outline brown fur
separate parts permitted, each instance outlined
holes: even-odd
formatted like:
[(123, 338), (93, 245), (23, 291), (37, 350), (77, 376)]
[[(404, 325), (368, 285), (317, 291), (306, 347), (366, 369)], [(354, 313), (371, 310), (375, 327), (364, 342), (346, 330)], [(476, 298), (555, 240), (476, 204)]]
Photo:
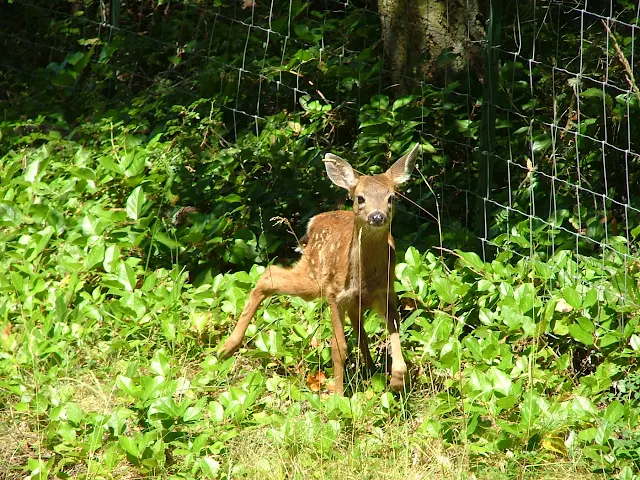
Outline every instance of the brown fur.
[(236, 327), (221, 349), (223, 356), (231, 356), (240, 346), (249, 323), (263, 300), (273, 294), (290, 294), (307, 300), (325, 298), (331, 311), (333, 331), (332, 352), (336, 393), (343, 394), (343, 373), (347, 347), (344, 335), (344, 316), (346, 311), (350, 319), (367, 367), (373, 369), (367, 336), (362, 324), (362, 312), (373, 307), (386, 319), (391, 339), (392, 361), (391, 388), (396, 391), (403, 389), (406, 366), (402, 355), (398, 333), (399, 317), (393, 283), (395, 262), (395, 248), (390, 228), (393, 211), (394, 188), (407, 180), (414, 166), (418, 150), (417, 144), (410, 152), (399, 160), (383, 174), (372, 176), (358, 176), (347, 162), (331, 154), (327, 154), (325, 162), (329, 176), (334, 183), (349, 190), (354, 202), (354, 211), (333, 211), (320, 214), (312, 218), (308, 225), (301, 259), (293, 268), (287, 269), (277, 266), (268, 267), (252, 292)]

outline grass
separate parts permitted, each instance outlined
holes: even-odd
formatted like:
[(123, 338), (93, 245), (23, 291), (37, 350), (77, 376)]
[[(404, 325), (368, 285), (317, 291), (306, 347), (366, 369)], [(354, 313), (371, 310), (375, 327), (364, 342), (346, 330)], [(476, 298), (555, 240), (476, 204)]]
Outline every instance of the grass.
[[(231, 329), (264, 267), (228, 274), (204, 275), (196, 282), (179, 262), (164, 268), (152, 261), (157, 231), (163, 231), (154, 204), (158, 196), (144, 179), (144, 163), (133, 181), (119, 167), (106, 171), (101, 164), (87, 163), (78, 178), (71, 176), (63, 157), (44, 161), (23, 172), (21, 155), (6, 161), (14, 177), (0, 186), (5, 195), (21, 201), (0, 204), (7, 217), (0, 235), (0, 480), (23, 478), (165, 478), (180, 479), (287, 478), (390, 479), (437, 478), (601, 478), (615, 476), (632, 480), (637, 470), (638, 409), (615, 384), (635, 391), (639, 314), (615, 299), (635, 293), (635, 276), (623, 282), (609, 273), (627, 267), (619, 257), (595, 262), (562, 250), (542, 268), (533, 270), (528, 260), (503, 254), (487, 264), (476, 254), (456, 251), (447, 259), (410, 248), (399, 257), (397, 289), (402, 299), (401, 339), (411, 378), (405, 394), (397, 397), (388, 390), (387, 329), (377, 315), (368, 315), (364, 322), (380, 371), (367, 380), (360, 373), (354, 335), (349, 335), (351, 381), (346, 398), (331, 395), (331, 327), (323, 304), (282, 297), (261, 307), (238, 355), (223, 362), (216, 351)], [(598, 286), (567, 282), (587, 267), (600, 278)], [(111, 191), (130, 191), (132, 182), (139, 186), (115, 201)], [(68, 211), (78, 214), (47, 216), (49, 210)], [(162, 245), (179, 251), (166, 234)], [(39, 191), (38, 203), (30, 201)]]
[[(212, 436), (222, 432), (225, 440), (217, 446), (218, 454), (212, 456), (218, 468), (211, 477), (257, 479), (369, 479), (396, 480), (468, 478), (473, 479), (575, 479), (604, 478), (590, 473), (587, 465), (580, 461), (545, 461), (535, 464), (510, 451), (482, 455), (472, 454), (470, 444), (463, 442), (454, 444), (425, 434), (423, 422), (433, 409), (428, 407), (438, 390), (434, 386), (414, 390), (405, 404), (398, 403), (396, 413), (389, 413), (382, 422), (379, 414), (370, 416), (365, 411), (360, 417), (331, 420), (306, 400), (292, 400), (291, 391), (304, 391), (305, 375), (293, 375), (289, 378), (280, 377), (250, 356), (238, 356), (226, 380), (231, 384), (240, 384), (250, 371), (275, 377), (285, 384), (284, 390), (263, 393), (260, 409), (255, 409), (251, 416), (235, 422), (224, 421), (215, 428), (210, 417), (199, 424), (183, 425), (192, 436), (204, 433), (214, 446), (217, 440)], [(8, 398), (0, 415), (0, 479), (24, 478), (29, 459), (61, 459), (52, 440), (50, 418), (28, 410), (22, 412), (16, 397)], [(116, 375), (126, 373), (127, 365), (135, 359), (112, 358), (112, 363), (105, 363), (95, 370), (81, 363), (54, 381), (39, 385), (36, 390), (63, 393), (86, 414), (92, 413), (108, 417), (132, 404), (124, 399), (116, 384)], [(121, 456), (109, 469), (107, 478), (142, 478), (141, 471)], [(90, 462), (76, 462), (63, 469), (64, 475), (73, 478), (105, 478), (105, 474), (90, 471)], [(201, 373), (196, 362), (185, 359), (176, 374), (194, 384)], [(113, 443), (105, 442), (102, 446), (86, 457), (107, 466), (112, 461)], [(186, 473), (179, 468), (179, 456), (167, 462), (152, 475), (180, 477)], [(203, 387), (183, 392), (197, 399), (218, 399), (222, 389)], [(331, 421), (339, 432), (324, 440), (322, 427)], [(365, 404), (375, 396), (369, 389), (355, 394)], [(317, 399), (328, 405), (335, 398), (324, 389)], [(140, 431), (140, 426), (129, 420), (127, 430)], [(22, 370), (23, 377), (30, 377), (34, 372)], [(286, 395), (287, 385), (295, 387)]]

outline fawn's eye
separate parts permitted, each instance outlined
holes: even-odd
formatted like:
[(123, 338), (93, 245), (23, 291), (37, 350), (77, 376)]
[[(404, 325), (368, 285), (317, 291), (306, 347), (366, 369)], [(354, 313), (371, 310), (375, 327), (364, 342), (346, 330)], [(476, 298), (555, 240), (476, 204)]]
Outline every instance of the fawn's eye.
[(363, 204), (365, 203), (365, 199), (364, 196), (360, 195), (359, 196), (358, 194), (357, 199), (358, 204)]
[(388, 200), (388, 204), (391, 205), (395, 202), (395, 197), (396, 196), (393, 195), (389, 196)]

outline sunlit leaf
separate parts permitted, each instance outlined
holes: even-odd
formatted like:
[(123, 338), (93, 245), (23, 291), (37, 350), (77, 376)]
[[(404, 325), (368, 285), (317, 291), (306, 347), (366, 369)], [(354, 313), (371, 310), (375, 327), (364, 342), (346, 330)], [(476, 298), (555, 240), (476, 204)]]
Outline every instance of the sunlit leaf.
[(127, 216), (133, 220), (138, 220), (142, 212), (145, 201), (145, 195), (143, 190), (141, 186), (134, 189), (128, 198), (126, 206), (126, 210)]
[(593, 335), (589, 333), (577, 324), (574, 323), (568, 326), (568, 330), (572, 337), (576, 340), (588, 346), (594, 345)]
[(121, 262), (118, 267), (117, 273), (118, 279), (123, 286), (128, 291), (132, 292), (135, 288), (137, 282), (135, 273), (133, 269), (129, 264), (125, 262)]
[(220, 463), (216, 460), (208, 456), (203, 458), (199, 462), (200, 468), (204, 475), (213, 478), (217, 478), (218, 473), (221, 467)]

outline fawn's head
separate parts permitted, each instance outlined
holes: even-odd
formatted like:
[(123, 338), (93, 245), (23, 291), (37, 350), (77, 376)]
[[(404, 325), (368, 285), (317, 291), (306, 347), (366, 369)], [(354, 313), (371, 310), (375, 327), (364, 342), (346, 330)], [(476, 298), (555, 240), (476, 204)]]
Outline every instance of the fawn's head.
[(415, 165), (415, 161), (419, 150), (419, 144), (416, 144), (410, 151), (394, 163), (385, 173), (371, 176), (357, 174), (348, 162), (337, 156), (330, 153), (325, 154), (324, 161), (329, 178), (334, 184), (347, 190), (354, 202), (354, 210), (358, 222), (374, 227), (388, 227), (393, 213), (393, 205), (395, 197), (395, 187), (407, 181)]

